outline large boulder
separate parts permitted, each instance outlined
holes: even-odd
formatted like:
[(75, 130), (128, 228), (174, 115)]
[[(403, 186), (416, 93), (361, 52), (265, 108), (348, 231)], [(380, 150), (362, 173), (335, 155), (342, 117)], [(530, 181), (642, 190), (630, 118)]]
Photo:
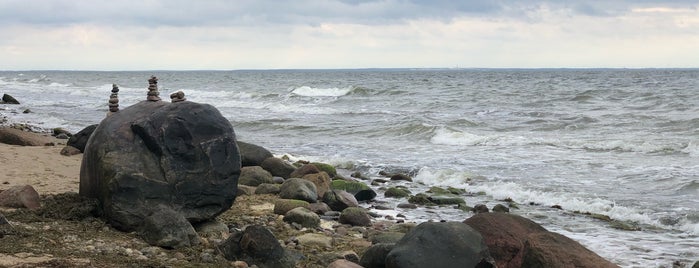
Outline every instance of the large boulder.
[(290, 178), (291, 173), (297, 169), (295, 167), (286, 161), (282, 159), (274, 157), (270, 157), (261, 162), (261, 167), (270, 172), (273, 176), (277, 176), (286, 179)]
[(405, 235), (393, 248), (386, 257), (386, 268), (431, 267), (455, 268), (468, 267), (495, 267), (487, 247), (479, 233), (468, 225), (458, 222), (426, 222), (418, 225)]
[(238, 141), (237, 142), (241, 158), (242, 166), (261, 166), (262, 162), (268, 158), (273, 157), (272, 153), (263, 147), (254, 144)]
[(257, 225), (252, 225), (247, 227), (244, 231), (233, 232), (230, 237), (218, 246), (219, 251), (223, 254), (225, 258), (232, 261), (237, 260), (242, 260), (260, 267), (281, 268), (294, 268), (297, 259), (294, 255), (284, 249), (275, 236), (267, 229), (263, 226)]
[(318, 198), (317, 190), (315, 184), (307, 180), (302, 179), (298, 178), (291, 178), (283, 183), (280, 189), (279, 197), (285, 199), (292, 199), (303, 200), (312, 203), (316, 202)]
[(524, 254), (521, 267), (585, 267), (614, 268), (618, 266), (604, 259), (595, 253), (589, 250), (577, 242), (563, 235), (553, 232), (541, 232), (529, 235), (524, 246)]
[(85, 151), (85, 147), (89, 138), (97, 127), (98, 125), (99, 124), (94, 124), (89, 126), (88, 126), (81, 130), (77, 133), (70, 137), (66, 144), (73, 147), (78, 149), (81, 153)]
[(0, 143), (11, 144), (9, 145), (32, 146), (44, 146), (51, 143), (51, 139), (47, 137), (37, 133), (29, 132), (13, 128), (7, 127), (2, 127), (0, 130)]
[(3, 94), (2, 98), (2, 102), (5, 104), (20, 104), (20, 102), (15, 99), (15, 98), (8, 94)]
[(532, 233), (544, 232), (548, 231), (540, 225), (526, 218), (517, 215), (501, 213), (479, 213), (463, 221), (482, 235), (485, 242), (489, 247), (491, 256), (494, 258), (498, 266), (503, 268), (512, 267), (521, 267), (522, 261), (524, 243), (528, 235)]
[(230, 208), (235, 199), (241, 164), (234, 132), (230, 123), (214, 106), (187, 101), (172, 103), (157, 101), (143, 101), (112, 114), (104, 119), (94, 131), (86, 146), (80, 172), (80, 195), (97, 198), (107, 221), (118, 229), (129, 231), (138, 229), (146, 217), (153, 214), (152, 209), (161, 205), (171, 208), (192, 223), (211, 219)]

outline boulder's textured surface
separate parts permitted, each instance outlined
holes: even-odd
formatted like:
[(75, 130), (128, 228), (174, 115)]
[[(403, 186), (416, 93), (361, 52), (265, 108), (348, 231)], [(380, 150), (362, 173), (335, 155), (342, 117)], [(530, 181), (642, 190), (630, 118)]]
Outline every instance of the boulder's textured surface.
[(188, 247), (199, 243), (198, 235), (192, 225), (180, 214), (168, 207), (161, 205), (154, 209), (152, 214), (146, 217), (139, 231), (143, 239), (150, 244), (166, 248), (175, 248)]
[(14, 186), (6, 190), (0, 192), (0, 206), (6, 207), (21, 208), (25, 207), (31, 209), (37, 209), (41, 207), (39, 194), (37, 192), (32, 186), (28, 185), (24, 185), (22, 186)]
[(386, 256), (386, 268), (426, 267), (441, 267), (445, 268), (454, 267), (495, 267), (487, 247), (479, 233), (468, 225), (458, 222), (426, 222), (417, 226), (405, 235)]
[(279, 196), (285, 199), (295, 199), (302, 200), (306, 201), (310, 203), (316, 202), (318, 198), (316, 187), (311, 181), (306, 180), (298, 178), (292, 178), (286, 181), (281, 185)]
[(2, 127), (0, 130), (0, 143), (3, 143), (12, 145), (31, 146), (44, 146), (50, 143), (51, 141), (49, 138), (36, 133), (29, 132), (13, 128), (7, 127)]
[(241, 168), (241, 172), (238, 183), (243, 185), (252, 186), (258, 186), (264, 183), (273, 183), (273, 177), (271, 173), (265, 170), (259, 166), (247, 166)]
[(282, 159), (274, 157), (270, 157), (261, 162), (261, 167), (270, 172), (274, 176), (281, 177), (285, 179), (290, 178), (291, 173), (297, 169), (294, 166)]
[(272, 153), (263, 147), (254, 144), (238, 141), (237, 144), (240, 153), (242, 165), (245, 166), (261, 166), (262, 162), (268, 158), (273, 157)]
[(20, 104), (20, 102), (15, 99), (15, 98), (10, 95), (6, 94), (3, 94), (2, 99), (2, 103), (9, 104)]
[(567, 237), (557, 233), (551, 232), (542, 232), (529, 235), (524, 245), (524, 255), (522, 259), (522, 267), (586, 267), (609, 268), (614, 268), (618, 266), (604, 259), (595, 253), (589, 250), (577, 242)]
[(198, 222), (210, 219), (229, 209), (236, 197), (237, 184), (240, 173), (240, 158), (233, 128), (214, 106), (185, 101), (172, 104), (160, 101), (142, 101), (105, 118), (94, 131), (86, 146), (80, 173), (80, 195), (97, 198), (100, 202), (105, 217), (114, 227), (124, 230), (136, 230), (142, 223), (144, 218), (151, 214), (151, 208), (161, 205), (172, 208), (190, 222)]
[(281, 268), (293, 268), (295, 265), (295, 260), (292, 255), (286, 252), (275, 236), (267, 229), (263, 226), (257, 225), (248, 226), (244, 231), (234, 233), (218, 247), (227, 260), (242, 260), (250, 263), (254, 263), (260, 267)]

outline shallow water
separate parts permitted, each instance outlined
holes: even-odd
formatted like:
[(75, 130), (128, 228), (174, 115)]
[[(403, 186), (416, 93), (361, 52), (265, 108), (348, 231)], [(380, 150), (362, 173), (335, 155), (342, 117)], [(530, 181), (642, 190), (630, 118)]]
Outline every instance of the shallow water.
[[(473, 194), (464, 197), (470, 205), (485, 203), (491, 207), (507, 197), (521, 205), (514, 213), (528, 216), (551, 230), (572, 237), (602, 256), (624, 267), (646, 267), (671, 266), (674, 260), (689, 264), (699, 259), (699, 99), (695, 93), (699, 85), (699, 70), (654, 69), (650, 70), (606, 70), (302, 70), (194, 72), (0, 72), (0, 92), (16, 97), (22, 105), (0, 105), (11, 121), (39, 124), (45, 128), (64, 127), (75, 132), (90, 124), (98, 123), (105, 115), (112, 82), (120, 86), (120, 104), (123, 108), (145, 99), (150, 74), (160, 77), (161, 97), (166, 99), (172, 91), (183, 90), (188, 100), (213, 104), (231, 121), (240, 140), (265, 146), (277, 154), (327, 162), (361, 171), (376, 178), (379, 171), (404, 172), (414, 176), (416, 182), (408, 185), (415, 193), (433, 186), (463, 187)], [(425, 209), (379, 213), (403, 213), (411, 220), (462, 220), (470, 215), (455, 209), (444, 208), (437, 211)], [(640, 231), (624, 231), (612, 228), (609, 223), (572, 212), (586, 212), (604, 215), (641, 227)], [(27, 114), (21, 113), (26, 107), (34, 112)], [(401, 200), (385, 200), (396, 204)]]

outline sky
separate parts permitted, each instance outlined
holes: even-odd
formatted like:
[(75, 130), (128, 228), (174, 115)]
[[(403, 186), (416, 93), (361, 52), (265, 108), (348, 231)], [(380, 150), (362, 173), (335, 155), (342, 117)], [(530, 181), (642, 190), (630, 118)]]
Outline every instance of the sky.
[(452, 0), (166, 0), (0, 0), (0, 70), (195, 70), (377, 68), (699, 68), (699, 0), (557, 0)]

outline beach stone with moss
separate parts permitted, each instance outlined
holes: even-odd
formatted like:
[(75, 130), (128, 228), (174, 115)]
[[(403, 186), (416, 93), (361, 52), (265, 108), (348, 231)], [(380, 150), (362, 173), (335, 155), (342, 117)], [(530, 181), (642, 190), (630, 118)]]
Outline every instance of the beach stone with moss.
[(158, 101), (142, 101), (106, 117), (96, 128), (88, 140), (83, 157), (80, 173), (80, 195), (98, 199), (105, 219), (117, 229), (128, 231), (139, 229), (147, 216), (152, 214), (154, 208), (162, 205), (173, 209), (190, 222), (200, 222), (212, 219), (230, 208), (236, 197), (241, 160), (236, 143), (236, 137), (230, 122), (213, 106), (189, 101), (173, 103)]
[(408, 189), (396, 187), (390, 187), (385, 191), (384, 196), (387, 197), (398, 198), (402, 198), (409, 197), (411, 193)]
[(310, 181), (298, 178), (292, 178), (287, 180), (281, 185), (280, 190), (279, 197), (286, 199), (294, 199), (303, 200), (309, 202), (317, 202), (318, 196), (315, 184)]
[(341, 211), (349, 207), (355, 207), (359, 206), (358, 202), (355, 197), (351, 194), (343, 190), (330, 190), (322, 198), (323, 202), (327, 204), (332, 210), (337, 211)]
[(365, 209), (360, 207), (348, 207), (342, 211), (339, 218), (339, 222), (343, 224), (349, 224), (355, 226), (371, 226), (371, 218)]
[(264, 183), (273, 183), (273, 177), (271, 173), (259, 166), (246, 166), (241, 168), (241, 172), (239, 178), (238, 183), (243, 185), (252, 186), (258, 186)]
[(342, 190), (346, 191), (354, 195), (357, 201), (366, 201), (374, 199), (377, 195), (375, 191), (369, 187), (369, 186), (362, 182), (351, 180), (338, 180), (340, 179), (331, 181), (331, 189)]
[(297, 207), (290, 210), (284, 214), (283, 221), (291, 223), (296, 223), (304, 227), (311, 228), (317, 228), (320, 224), (320, 216), (312, 211), (305, 207)]
[(324, 171), (325, 172), (332, 178), (333, 178), (338, 175), (337, 174), (336, 168), (332, 165), (325, 163), (315, 162), (313, 162), (309, 164), (316, 166), (320, 171)]
[(291, 173), (297, 168), (292, 165), (283, 159), (273, 157), (269, 157), (263, 161), (260, 165), (261, 167), (270, 172), (273, 176), (280, 177), (286, 179), (290, 178)]
[(312, 174), (320, 173), (322, 171), (319, 169), (314, 165), (308, 164), (306, 164), (296, 169), (290, 174), (290, 178), (301, 178), (305, 176), (305, 175)]
[(289, 211), (295, 208), (300, 207), (309, 208), (310, 203), (306, 201), (293, 199), (277, 199), (274, 203), (273, 213), (280, 215), (284, 215)]

